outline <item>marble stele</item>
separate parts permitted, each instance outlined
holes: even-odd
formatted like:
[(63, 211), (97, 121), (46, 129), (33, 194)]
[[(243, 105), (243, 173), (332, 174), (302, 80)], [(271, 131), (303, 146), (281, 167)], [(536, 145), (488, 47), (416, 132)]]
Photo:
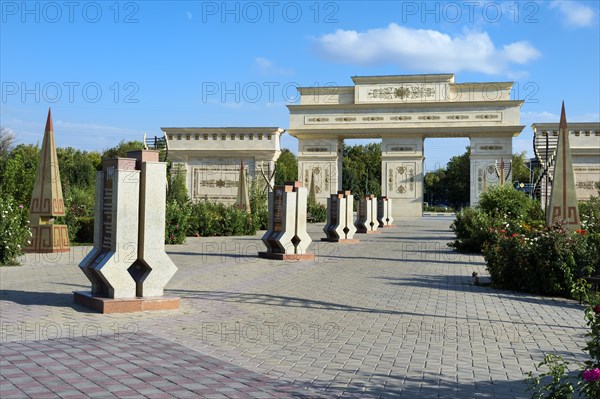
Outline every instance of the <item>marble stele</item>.
[(384, 196), (377, 198), (377, 219), (379, 227), (392, 227), (394, 219), (393, 220), (392, 204), (392, 200)]
[(258, 252), (259, 257), (280, 260), (309, 260), (314, 259), (314, 254), (306, 252), (312, 240), (307, 231), (307, 189), (303, 187), (301, 182), (294, 182), (274, 187), (273, 191), (268, 193), (268, 210), (269, 214), (268, 229), (261, 239), (267, 248), (267, 252)]
[(327, 222), (323, 229), (327, 237), (322, 239), (322, 241), (350, 243), (355, 243), (360, 241), (353, 238), (357, 230), (354, 224), (354, 218), (353, 214), (354, 208), (354, 197), (350, 191), (340, 191), (336, 194), (331, 194), (327, 204)]
[(357, 219), (355, 224), (357, 229), (357, 233), (367, 234), (376, 233), (378, 232), (377, 229), (379, 225), (377, 218), (377, 198), (372, 194), (360, 198), (358, 205), (358, 212)]
[(94, 248), (78, 265), (92, 284), (91, 293), (75, 292), (75, 302), (106, 313), (142, 310), (175, 309), (179, 308), (179, 298), (163, 298), (164, 288), (178, 269), (165, 252), (164, 247), (166, 189), (166, 164), (158, 161), (158, 151), (141, 150), (129, 152), (126, 158), (104, 159), (102, 171), (96, 175), (96, 188), (94, 238)]

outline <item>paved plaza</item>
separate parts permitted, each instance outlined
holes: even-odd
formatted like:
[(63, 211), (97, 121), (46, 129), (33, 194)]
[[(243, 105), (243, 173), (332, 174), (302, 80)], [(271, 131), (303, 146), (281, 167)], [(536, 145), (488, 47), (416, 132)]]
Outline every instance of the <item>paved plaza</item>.
[(582, 308), (574, 301), (521, 294), (471, 284), (471, 273), (476, 270), (488, 282), (482, 256), (454, 254), (446, 245), (453, 237), (450, 218), (443, 216), (395, 221), (396, 226), (371, 235), (357, 235), (359, 244), (321, 243), (323, 224), (308, 225), (316, 261), (296, 262), (257, 259), (256, 252), (264, 250), (259, 234), (253, 237), (188, 238), (186, 246), (167, 246), (167, 251), (179, 269), (164, 295), (181, 297), (181, 308), (177, 311), (101, 315), (74, 304), (72, 291), (90, 289), (87, 280), (77, 265), (91, 247), (74, 247), (69, 254), (29, 255), (23, 258), (24, 267), (0, 267), (1, 362), (0, 398), (107, 397), (304, 398), (498, 398), (529, 397), (522, 379), (548, 351), (572, 359), (582, 359), (585, 329)]

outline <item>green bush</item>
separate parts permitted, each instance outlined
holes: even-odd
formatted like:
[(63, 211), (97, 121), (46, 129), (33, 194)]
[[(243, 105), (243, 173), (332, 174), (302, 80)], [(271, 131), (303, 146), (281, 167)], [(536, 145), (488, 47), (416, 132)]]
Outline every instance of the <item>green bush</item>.
[(183, 244), (185, 241), (189, 222), (191, 214), (191, 207), (188, 203), (180, 204), (175, 201), (166, 201), (165, 230), (165, 244)]
[(586, 230), (590, 234), (596, 234), (600, 233), (600, 191), (598, 196), (593, 196), (587, 201), (579, 203), (579, 208), (581, 223), (581, 228)]
[(531, 199), (528, 195), (521, 191), (515, 189), (509, 185), (495, 186), (490, 189), (481, 195), (479, 202), (477, 206), (479, 210), (495, 218), (500, 218), (504, 220), (522, 220), (527, 221), (544, 219), (544, 214), (538, 202)]
[(257, 224), (254, 223), (252, 215), (243, 210), (238, 209), (231, 205), (227, 206), (223, 204), (214, 203), (206, 201), (202, 201), (191, 205), (191, 215), (187, 230), (188, 236), (201, 236), (205, 237), (212, 236), (230, 236), (253, 235), (257, 232)]
[(476, 208), (465, 208), (456, 214), (456, 218), (453, 222), (450, 227), (454, 232), (457, 239), (448, 245), (462, 252), (480, 252), (484, 243), (492, 238), (493, 234), (489, 228), (497, 225), (492, 217)]
[(515, 190), (511, 185), (493, 187), (481, 195), (478, 205), (472, 208), (465, 208), (456, 214), (456, 218), (450, 227), (456, 235), (456, 240), (448, 245), (460, 251), (469, 252), (481, 252), (484, 244), (492, 238), (489, 228), (498, 228), (504, 224), (514, 225), (522, 223), (532, 224), (544, 219), (544, 215), (538, 202), (529, 198), (525, 193)]
[(0, 199), (0, 265), (13, 265), (17, 264), (17, 258), (22, 254), (23, 247), (30, 243), (31, 233), (27, 216), (27, 209), (23, 204), (18, 205), (10, 196), (2, 196)]
[(564, 229), (560, 226), (546, 227), (532, 227), (525, 225), (507, 226), (501, 229), (492, 229), (495, 237), (484, 245), (483, 253), (494, 285), (503, 288), (548, 295), (569, 296), (574, 282), (580, 277), (589, 275), (589, 264), (596, 264), (599, 260), (596, 245), (597, 237), (584, 234), (580, 231), (574, 233)]
[(94, 239), (94, 217), (82, 216), (82, 217), (76, 217), (77, 231), (74, 242), (79, 243), (92, 243)]
[(320, 222), (325, 222), (327, 219), (327, 208), (325, 205), (317, 203), (312, 201), (308, 201), (307, 206), (307, 210), (308, 216), (312, 217), (311, 221), (319, 223)]

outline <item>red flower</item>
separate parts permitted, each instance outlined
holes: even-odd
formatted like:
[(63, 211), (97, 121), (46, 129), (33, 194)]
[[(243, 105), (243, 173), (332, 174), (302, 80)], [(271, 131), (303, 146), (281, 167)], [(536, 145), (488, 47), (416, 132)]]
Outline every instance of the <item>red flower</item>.
[(514, 233), (513, 232), (512, 237), (515, 237), (519, 234)]
[(584, 236), (588, 233), (587, 232), (585, 229), (577, 229), (576, 232), (578, 234)]
[(594, 312), (596, 313), (600, 313), (600, 305), (596, 305), (593, 309)]
[(503, 229), (501, 229), (500, 232), (505, 233), (505, 230)]

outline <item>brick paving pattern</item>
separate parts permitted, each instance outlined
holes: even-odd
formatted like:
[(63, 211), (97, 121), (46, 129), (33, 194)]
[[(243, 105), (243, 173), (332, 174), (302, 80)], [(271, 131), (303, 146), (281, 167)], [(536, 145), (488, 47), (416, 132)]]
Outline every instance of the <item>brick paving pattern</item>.
[[(82, 397), (83, 390), (103, 389), (118, 397), (177, 395), (194, 397), (255, 397), (243, 388), (265, 397), (283, 397), (378, 398), (527, 398), (526, 386), (522, 384), (523, 372), (531, 371), (547, 352), (557, 353), (570, 360), (582, 359), (586, 330), (581, 307), (574, 301), (523, 294), (470, 284), (473, 270), (487, 278), (482, 256), (454, 254), (445, 244), (452, 239), (448, 218), (436, 217), (401, 221), (377, 235), (359, 235), (360, 244), (319, 243), (322, 225), (308, 226), (314, 242), (309, 249), (317, 254), (315, 262), (291, 262), (257, 259), (257, 250), (264, 250), (259, 237), (189, 238), (187, 245), (166, 248), (179, 270), (167, 287), (166, 295), (182, 297), (180, 311), (100, 315), (73, 304), (72, 291), (90, 287), (77, 265), (90, 247), (74, 247), (69, 255), (26, 255), (23, 266), (0, 268), (1, 397), (23, 397), (28, 392), (44, 397)], [(93, 378), (97, 367), (103, 368), (99, 381)], [(212, 389), (213, 396), (195, 390)], [(54, 354), (40, 356), (45, 349)]]

